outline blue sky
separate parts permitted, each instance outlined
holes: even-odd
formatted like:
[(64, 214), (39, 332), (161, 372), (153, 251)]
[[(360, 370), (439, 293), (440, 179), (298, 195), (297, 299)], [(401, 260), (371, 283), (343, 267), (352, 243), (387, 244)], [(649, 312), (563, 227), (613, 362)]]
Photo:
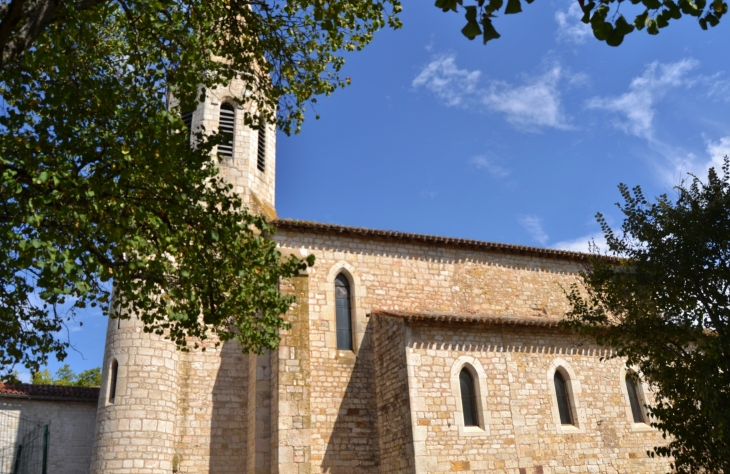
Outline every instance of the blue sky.
[[(498, 18), (495, 25), (503, 37), (486, 45), (465, 39), (459, 32), (465, 22), (462, 14), (443, 13), (429, 2), (405, 1), (401, 31), (381, 31), (364, 51), (348, 54), (343, 74), (352, 78), (352, 85), (318, 101), (319, 121), (310, 116), (300, 135), (289, 137), (279, 133), (277, 157), (277, 211), (281, 217), (527, 245), (585, 250), (591, 237), (601, 241), (594, 215), (601, 211), (612, 225), (620, 225), (617, 184), (640, 185), (649, 197), (672, 192), (672, 188), (688, 171), (705, 175), (707, 168), (730, 152), (730, 56), (725, 52), (730, 40), (728, 24), (703, 32), (694, 20), (685, 17), (653, 38), (642, 31), (630, 34), (618, 49), (598, 42), (580, 21), (576, 1), (540, 0), (525, 6), (522, 14)], [(78, 371), (102, 364), (106, 319), (86, 313), (68, 335), (76, 348), (65, 361)], [(62, 364), (55, 362), (48, 366), (53, 372)]]

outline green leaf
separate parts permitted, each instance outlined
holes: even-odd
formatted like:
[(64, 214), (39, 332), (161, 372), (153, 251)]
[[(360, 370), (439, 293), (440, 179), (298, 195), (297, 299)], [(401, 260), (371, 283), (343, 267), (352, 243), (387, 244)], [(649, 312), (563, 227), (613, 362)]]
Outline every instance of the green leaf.
[(465, 16), (467, 20), (466, 26), (461, 30), (462, 34), (471, 40), (483, 33), (477, 21), (476, 22), (477, 14), (477, 6), (467, 6), (465, 8), (466, 12)]
[(646, 25), (646, 24), (648, 17), (648, 11), (646, 11), (636, 17), (634, 21), (634, 26), (639, 30), (643, 30), (643, 29)]
[(507, 5), (505, 10), (505, 14), (514, 14), (522, 12), (521, 4), (520, 0), (508, 0)]
[(488, 14), (498, 11), (502, 8), (503, 4), (503, 0), (490, 0), (488, 6), (487, 4), (486, 10)]
[(659, 9), (662, 5), (662, 4), (661, 0), (642, 0), (642, 2), (646, 7), (648, 9), (654, 10)]
[(489, 18), (485, 18), (482, 22), (483, 32), (483, 44), (485, 44), (491, 40), (500, 38), (501, 35), (497, 32)]
[(41, 183), (45, 183), (48, 179), (49, 177), (49, 173), (46, 171), (42, 171), (39, 175), (39, 180)]
[(458, 5), (462, 5), (462, 0), (436, 0), (435, 6), (442, 9), (442, 11), (446, 12), (450, 10), (456, 12), (457, 12)]

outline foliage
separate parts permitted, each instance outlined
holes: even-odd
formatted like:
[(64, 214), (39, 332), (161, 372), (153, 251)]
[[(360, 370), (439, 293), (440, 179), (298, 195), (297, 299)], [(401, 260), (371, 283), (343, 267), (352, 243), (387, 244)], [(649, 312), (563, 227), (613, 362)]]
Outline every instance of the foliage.
[[(58, 16), (34, 39), (32, 46), (2, 65), (0, 83), (3, 107), (0, 111), (0, 309), (0, 362), (7, 374), (17, 362), (36, 372), (51, 353), (63, 360), (67, 346), (57, 334), (78, 309), (99, 306), (104, 314), (141, 317), (147, 331), (166, 335), (185, 351), (189, 340), (198, 341), (214, 333), (222, 340), (236, 339), (249, 352), (277, 346), (279, 329), (286, 326), (281, 317), (293, 300), (278, 292), (278, 282), (313, 264), (313, 258), (283, 260), (269, 236), (275, 231), (264, 218), (250, 213), (219, 175), (211, 152), (221, 137), (206, 130), (197, 134), (192, 148), (179, 110), (192, 110), (207, 90), (238, 76), (246, 81), (245, 97), (235, 99), (245, 106), (247, 123), (256, 129), (260, 121), (277, 122), (284, 131), (299, 130), (307, 104), (349, 82), (339, 76), (342, 51), (362, 49), (383, 25), (398, 27), (398, 0), (347, 0), (330, 4), (315, 0), (262, 1), (232, 0), (200, 0), (106, 1), (89, 8), (76, 8), (78, 4), (47, 1), (59, 7)], [(25, 19), (9, 30), (0, 7), (0, 33), (21, 34)], [(171, 110), (168, 105), (172, 92), (180, 107)]]
[(726, 156), (721, 177), (711, 168), (705, 182), (693, 176), (676, 187), (676, 201), (663, 194), (651, 204), (638, 186), (631, 191), (624, 185), (619, 186), (624, 203), (619, 206), (625, 217), (620, 234), (614, 233), (602, 215), (598, 215), (611, 254), (621, 259), (593, 258), (583, 277), (585, 288), (573, 287), (569, 294), (571, 306), (566, 326), (595, 337), (599, 342), (617, 350), (617, 356), (627, 357), (627, 366), (636, 367), (653, 388), (657, 402), (650, 409), (653, 425), (664, 433), (669, 444), (654, 449), (656, 454), (673, 457), (677, 473), (704, 472), (730, 472), (730, 338), (728, 334), (730, 319), (730, 164)]
[(68, 386), (91, 387), (99, 387), (101, 384), (101, 367), (89, 369), (77, 374), (70, 368), (69, 364), (65, 364), (55, 373), (55, 378), (51, 375), (49, 370), (45, 369), (35, 372), (32, 377), (32, 383), (35, 385), (55, 385)]
[[(611, 46), (620, 46), (626, 34), (646, 28), (648, 34), (655, 35), (672, 20), (677, 20), (686, 15), (697, 18), (700, 27), (704, 30), (718, 25), (722, 16), (728, 12), (728, 4), (722, 0), (629, 0), (637, 14), (631, 22), (619, 11), (623, 0), (591, 0), (587, 3), (583, 0), (578, 0), (584, 15), (581, 21), (590, 25), (595, 37)], [(485, 44), (489, 41), (500, 37), (492, 22), (504, 5), (504, 0), (474, 0), (473, 5), (463, 6), (463, 0), (436, 0), (435, 5), (445, 12), (451, 11), (458, 12), (460, 7), (464, 8), (467, 23), (461, 32), (471, 40), (481, 35)], [(503, 14), (516, 14), (522, 11), (522, 0), (507, 0)], [(525, 0), (529, 5), (534, 0)]]

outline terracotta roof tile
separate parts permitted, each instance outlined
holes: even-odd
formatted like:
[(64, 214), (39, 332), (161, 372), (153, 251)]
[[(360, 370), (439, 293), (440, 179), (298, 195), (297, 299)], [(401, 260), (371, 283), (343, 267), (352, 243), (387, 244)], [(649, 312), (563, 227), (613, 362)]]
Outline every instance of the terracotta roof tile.
[(277, 219), (272, 222), (278, 228), (289, 230), (309, 231), (367, 237), (377, 237), (385, 239), (470, 248), (498, 251), (510, 253), (543, 257), (563, 258), (584, 261), (592, 255), (584, 253), (569, 251), (490, 242), (468, 239), (445, 237), (411, 233), (363, 228), (289, 219)]
[(24, 384), (12, 385), (4, 383), (0, 383), (0, 397), (11, 397), (42, 400), (84, 401), (92, 402), (98, 400), (100, 389), (99, 387), (81, 387), (50, 385), (44, 385)]
[(510, 326), (529, 326), (547, 328), (557, 328), (560, 320), (546, 317), (545, 318), (502, 316), (488, 315), (475, 315), (440, 313), (417, 312), (386, 310), (374, 310), (369, 314), (395, 317), (410, 321), (423, 321), (449, 323), (461, 323)]

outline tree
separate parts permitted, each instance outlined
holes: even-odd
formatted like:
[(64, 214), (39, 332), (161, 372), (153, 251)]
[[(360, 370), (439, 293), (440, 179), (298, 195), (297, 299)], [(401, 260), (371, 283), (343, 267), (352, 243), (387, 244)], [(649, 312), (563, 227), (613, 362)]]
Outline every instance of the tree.
[(624, 203), (619, 206), (625, 217), (620, 233), (615, 233), (599, 213), (598, 220), (606, 237), (609, 252), (614, 258), (594, 257), (583, 277), (584, 287), (574, 286), (569, 293), (571, 308), (566, 320), (566, 326), (593, 337), (616, 350), (616, 356), (627, 357), (627, 366), (637, 368), (640, 375), (652, 386), (656, 396), (656, 404), (650, 407), (651, 424), (663, 432), (668, 441), (668, 445), (654, 448), (657, 455), (672, 456), (677, 473), (703, 472), (714, 473), (730, 472), (730, 309), (730, 163), (726, 156), (721, 177), (711, 168), (705, 183), (693, 175), (676, 187), (676, 199), (663, 195), (650, 204), (638, 186), (631, 191), (625, 184), (619, 187)]
[[(36, 373), (51, 353), (62, 361), (68, 348), (57, 333), (79, 308), (99, 306), (104, 313), (119, 317), (140, 316), (147, 330), (171, 338), (182, 350), (213, 333), (222, 341), (237, 340), (247, 352), (276, 347), (283, 314), (294, 300), (278, 292), (278, 282), (313, 264), (313, 258), (283, 260), (269, 236), (275, 231), (264, 217), (252, 214), (218, 175), (212, 150), (223, 138), (206, 130), (196, 134), (192, 147), (179, 111), (193, 109), (205, 92), (236, 77), (246, 80), (247, 92), (235, 100), (246, 105), (246, 123), (255, 129), (263, 122), (276, 122), (287, 133), (300, 128), (306, 105), (348, 83), (338, 74), (343, 62), (340, 52), (362, 49), (379, 27), (399, 27), (397, 0), (349, 0), (327, 3), (316, 0), (261, 1), (237, 0), (123, 0), (63, 2), (48, 0), (14, 0), (0, 8), (0, 44), (2, 48), (0, 134), (0, 363), (8, 374), (18, 362)], [(169, 109), (171, 94), (180, 105)]]
[[(620, 46), (626, 34), (646, 28), (647, 34), (656, 35), (663, 28), (667, 27), (670, 21), (680, 19), (684, 14), (698, 19), (699, 26), (704, 30), (718, 25), (722, 16), (728, 12), (728, 4), (722, 0), (630, 0), (632, 4), (637, 6), (638, 13), (630, 23), (620, 12), (621, 0), (591, 0), (587, 3), (583, 0), (577, 0), (584, 14), (582, 22), (590, 25), (596, 38), (611, 46)], [(446, 12), (450, 11), (458, 12), (460, 6), (464, 9), (467, 23), (461, 32), (471, 40), (481, 35), (484, 44), (501, 36), (492, 25), (493, 20), (504, 5), (504, 0), (473, 0), (473, 5), (463, 6), (463, 0), (436, 0), (436, 6)], [(519, 14), (522, 10), (521, 0), (507, 0), (503, 14)], [(529, 4), (535, 0), (525, 0)]]
[(70, 368), (69, 364), (65, 364), (56, 371), (55, 379), (47, 368), (34, 373), (32, 377), (32, 383), (35, 385), (55, 385), (68, 386), (91, 387), (99, 387), (101, 384), (101, 367), (89, 369), (77, 374)]

